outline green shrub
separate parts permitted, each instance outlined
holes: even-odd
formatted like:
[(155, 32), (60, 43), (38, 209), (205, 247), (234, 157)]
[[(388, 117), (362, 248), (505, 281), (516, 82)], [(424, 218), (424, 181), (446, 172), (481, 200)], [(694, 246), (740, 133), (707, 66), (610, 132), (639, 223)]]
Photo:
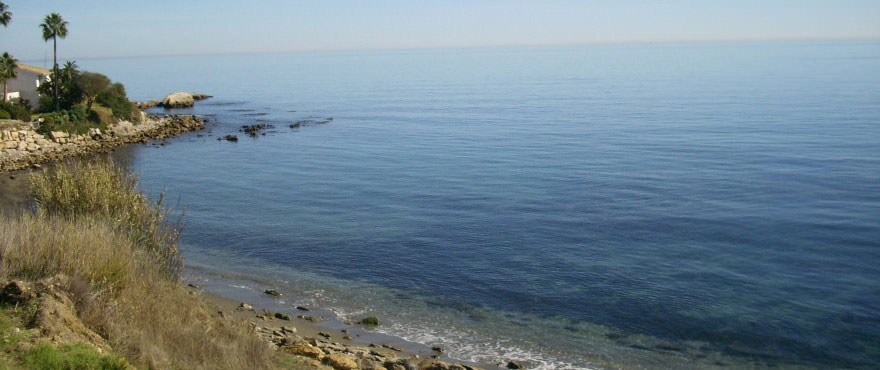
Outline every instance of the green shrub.
[(42, 115), (43, 121), (37, 129), (38, 132), (45, 135), (52, 131), (61, 131), (73, 134), (86, 134), (90, 128), (98, 128), (105, 132), (108, 123), (101, 121), (100, 116), (91, 112), (83, 105), (76, 105), (70, 109), (57, 112), (47, 113)]
[(2, 109), (0, 109), (0, 119), (11, 119), (11, 117), (10, 113)]
[(6, 112), (9, 117), (4, 118), (7, 119), (14, 119), (29, 122), (31, 118), (31, 111), (27, 103), (22, 103), (0, 102), (0, 111)]
[(114, 118), (115, 117), (122, 120), (128, 120), (137, 119), (133, 116), (139, 112), (135, 104), (128, 100), (124, 86), (120, 83), (114, 83), (98, 95), (96, 102), (112, 110)]
[(38, 370), (93, 370), (127, 369), (127, 363), (123, 360), (114, 356), (100, 354), (94, 349), (82, 344), (54, 346), (47, 344), (42, 344), (22, 356), (22, 361), (26, 368)]

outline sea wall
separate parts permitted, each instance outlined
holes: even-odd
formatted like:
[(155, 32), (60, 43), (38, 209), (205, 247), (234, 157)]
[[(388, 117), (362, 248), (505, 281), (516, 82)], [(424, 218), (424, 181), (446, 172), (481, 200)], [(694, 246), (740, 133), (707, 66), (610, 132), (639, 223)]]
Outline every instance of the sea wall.
[(0, 172), (13, 171), (35, 166), (48, 162), (60, 160), (71, 157), (111, 151), (115, 148), (128, 143), (142, 142), (176, 136), (186, 132), (203, 129), (205, 126), (202, 117), (188, 116), (147, 116), (142, 123), (136, 124), (126, 121), (119, 122), (105, 132), (95, 128), (91, 129), (85, 134), (77, 135), (60, 132), (51, 132), (47, 135), (39, 134), (28, 123), (0, 129)]

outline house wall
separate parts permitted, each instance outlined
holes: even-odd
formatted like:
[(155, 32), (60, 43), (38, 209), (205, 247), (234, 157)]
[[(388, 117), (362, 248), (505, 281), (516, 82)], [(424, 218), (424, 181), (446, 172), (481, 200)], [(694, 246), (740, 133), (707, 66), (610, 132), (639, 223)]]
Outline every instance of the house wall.
[(40, 73), (35, 72), (19, 68), (17, 71), (18, 76), (16, 78), (7, 80), (7, 93), (10, 94), (17, 92), (19, 98), (29, 101), (31, 105), (34, 109), (39, 109), (39, 94), (37, 91), (38, 82), (43, 84), (44, 80), (44, 75)]

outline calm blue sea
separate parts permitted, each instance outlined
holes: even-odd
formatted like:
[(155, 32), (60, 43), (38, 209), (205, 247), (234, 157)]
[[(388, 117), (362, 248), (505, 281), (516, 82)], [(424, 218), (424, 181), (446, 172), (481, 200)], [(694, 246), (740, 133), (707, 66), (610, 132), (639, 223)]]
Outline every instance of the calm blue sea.
[[(210, 131), (174, 139), (166, 146), (135, 146), (117, 157), (141, 176), (142, 187), (154, 195), (164, 190), (178, 209), (186, 209), (183, 249), (189, 264), (188, 275), (220, 290), (280, 288), (292, 305), (315, 304), (345, 320), (373, 313), (384, 322), (379, 331), (421, 343), (443, 345), (454, 358), (485, 363), (517, 358), (540, 368), (684, 368), (789, 366), (873, 368), (880, 364), (880, 41), (649, 44), (158, 57), (77, 61), (79, 65), (125, 83), (130, 96), (142, 100), (159, 98), (178, 89), (215, 95), (189, 111), (211, 118)], [(232, 143), (215, 139), (258, 121), (276, 125), (264, 135)], [(288, 127), (298, 120), (331, 118), (332, 123)]]

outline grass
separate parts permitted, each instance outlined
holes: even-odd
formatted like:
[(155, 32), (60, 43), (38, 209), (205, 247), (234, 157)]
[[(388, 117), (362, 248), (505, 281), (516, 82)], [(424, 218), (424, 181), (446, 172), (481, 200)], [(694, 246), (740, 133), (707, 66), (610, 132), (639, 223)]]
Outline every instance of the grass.
[[(74, 284), (62, 288), (76, 305), (76, 314), (87, 327), (107, 340), (116, 355), (139, 367), (149, 368), (226, 369), (256, 369), (277, 367), (281, 359), (242, 322), (220, 319), (215, 308), (183, 286), (178, 279), (183, 263), (178, 252), (179, 223), (169, 222), (168, 210), (160, 201), (152, 202), (138, 190), (136, 178), (107, 160), (46, 170), (32, 175), (32, 192), (37, 204), (33, 213), (0, 220), (0, 271), (7, 278), (35, 280), (60, 274), (67, 275)], [(69, 346), (54, 348), (38, 348), (23, 363), (36, 368), (103, 368), (99, 367), (80, 367), (86, 364), (114, 367), (114, 358), (85, 353), (83, 347)]]
[(122, 370), (128, 368), (126, 361), (116, 356), (100, 354), (92, 348), (81, 344), (54, 346), (47, 344), (41, 344), (28, 352), (21, 357), (21, 361), (24, 366), (29, 369), (42, 370), (113, 370), (117, 369)]

